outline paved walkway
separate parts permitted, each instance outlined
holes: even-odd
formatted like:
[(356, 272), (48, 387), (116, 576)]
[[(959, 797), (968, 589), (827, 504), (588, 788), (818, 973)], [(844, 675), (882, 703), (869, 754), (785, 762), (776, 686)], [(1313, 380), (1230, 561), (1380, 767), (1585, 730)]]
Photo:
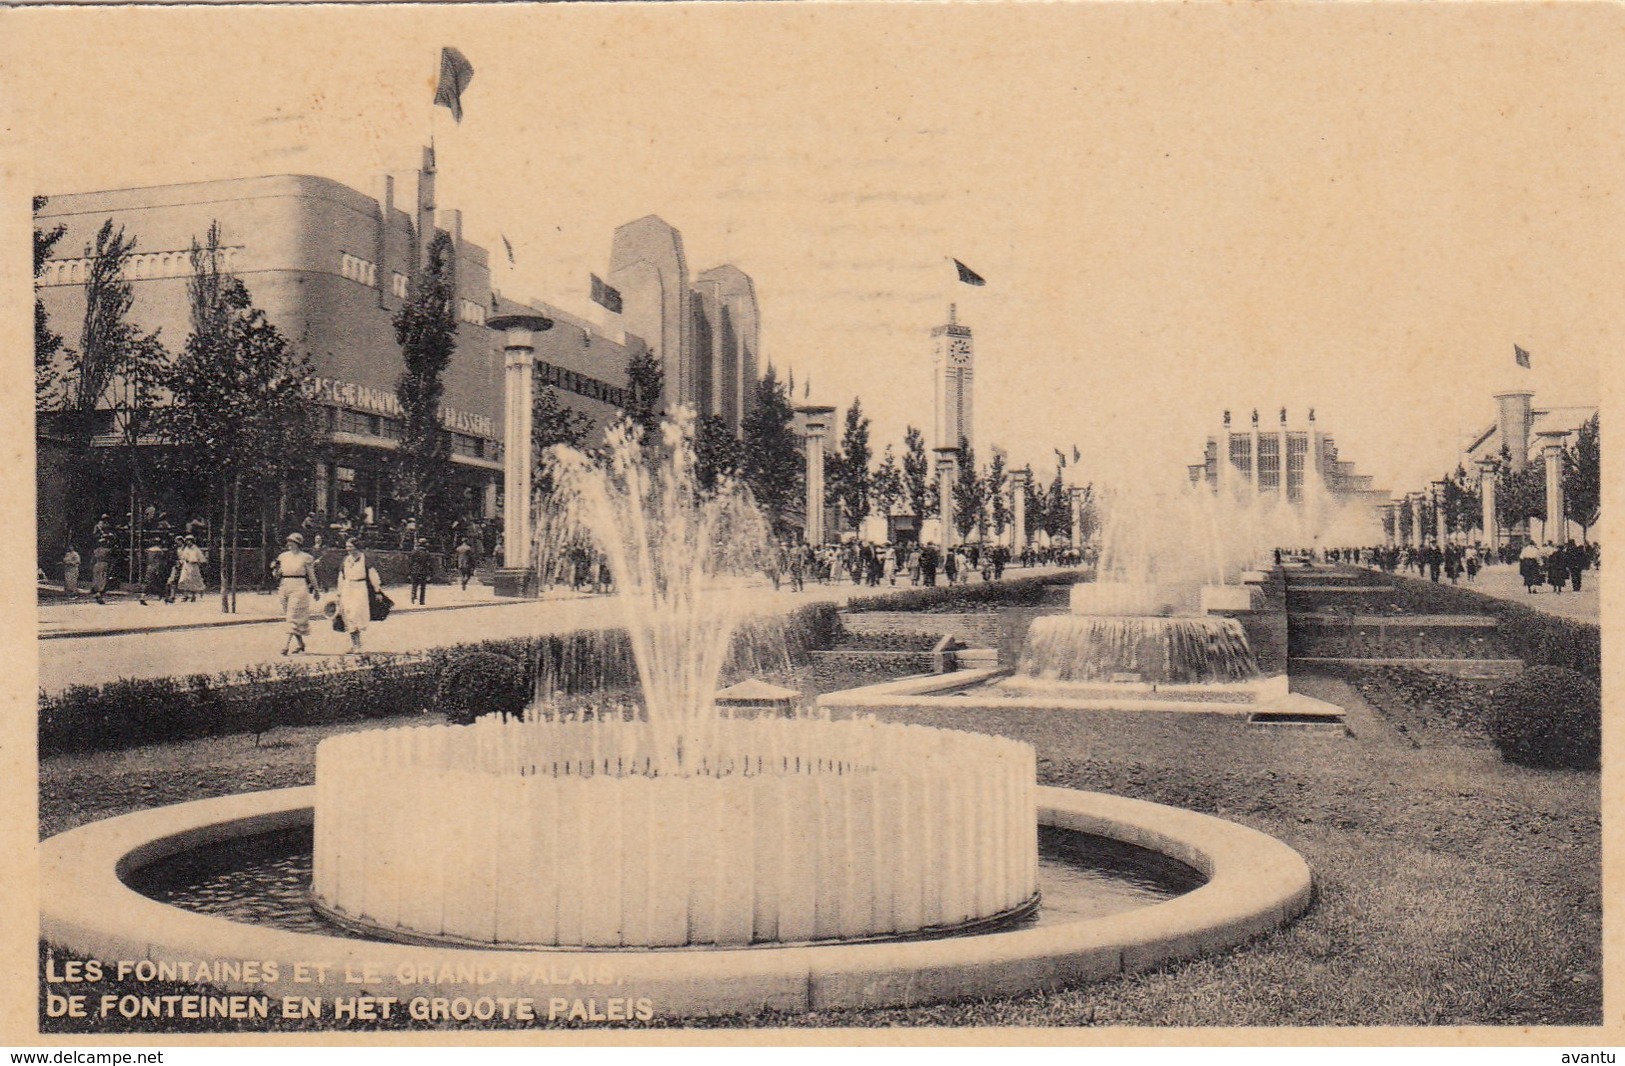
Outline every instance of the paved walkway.
[[(285, 640), (275, 596), (239, 592), (237, 616), (221, 616), (218, 597), (194, 604), (82, 603), (47, 604), (40, 606), (41, 628), (54, 627), (54, 635), (39, 642), (39, 687), (48, 692), (117, 679), (211, 673), (285, 661), (279, 654)], [(496, 600), (486, 586), (477, 595), (472, 584), (465, 595), (448, 586), (430, 586), (427, 609), (407, 605), (407, 587), (389, 587), (397, 606), (388, 621), (368, 627), (363, 638), (365, 651), (407, 652), (471, 641), (621, 626), (621, 603), (615, 595), (565, 595), (537, 600)], [(851, 585), (809, 585), (804, 592), (775, 591), (764, 582), (716, 588), (703, 595), (740, 601), (754, 613), (778, 613), (815, 600), (845, 603), (847, 598), (889, 591)], [(350, 641), (319, 618), (313, 618), (307, 660), (341, 656)], [(1049, 570), (1007, 570), (1007, 579), (1041, 575)]]
[(1542, 612), (1592, 624), (1600, 623), (1601, 603), (1601, 573), (1596, 569), (1585, 571), (1583, 592), (1575, 593), (1571, 586), (1558, 595), (1547, 585), (1540, 586), (1535, 595), (1526, 592), (1516, 565), (1495, 565), (1482, 570), (1474, 581), (1469, 582), (1463, 577), (1459, 586), (1479, 593), (1515, 602)]

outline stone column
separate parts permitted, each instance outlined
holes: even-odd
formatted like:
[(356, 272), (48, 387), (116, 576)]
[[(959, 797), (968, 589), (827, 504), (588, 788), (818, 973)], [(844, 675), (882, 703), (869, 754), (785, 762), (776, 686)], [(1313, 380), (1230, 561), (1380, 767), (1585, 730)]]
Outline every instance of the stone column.
[(1442, 480), (1433, 483), (1433, 493), (1435, 516), (1435, 533), (1438, 546), (1442, 550), (1448, 540), (1448, 525), (1445, 507), (1445, 484)]
[(1077, 487), (1073, 487), (1068, 490), (1068, 498), (1071, 521), (1071, 540), (1073, 550), (1081, 553), (1083, 536), (1082, 526), (1084, 489)]
[(939, 503), (939, 513), (942, 527), (941, 538), (941, 547), (947, 549), (955, 544), (957, 532), (954, 523), (954, 508), (953, 489), (958, 473), (958, 447), (939, 447), (934, 449), (937, 460)]
[(1415, 547), (1420, 547), (1424, 544), (1425, 538), (1422, 519), (1422, 493), (1408, 493), (1408, 498), (1412, 516), (1410, 546)]
[(1027, 489), (1032, 477), (1031, 468), (1023, 468), (1011, 472), (1010, 479), (1012, 524), (1011, 552), (1014, 559), (1018, 561), (1026, 549), (1025, 521), (1025, 504)]
[(1216, 483), (1219, 494), (1225, 496), (1232, 492), (1235, 471), (1230, 458), (1231, 412), (1225, 409), (1221, 428), (1217, 440), (1217, 452)]
[(504, 333), (505, 390), (504, 395), (504, 549), (502, 565), (495, 578), (493, 593), (500, 596), (534, 596), (539, 591), (531, 564), (532, 532), (531, 502), (534, 376), (534, 336), (551, 328), (552, 321), (540, 315), (508, 315), (489, 318), (486, 326)]
[(1554, 544), (1564, 544), (1568, 538), (1563, 479), (1563, 443), (1566, 433), (1549, 431), (1540, 434), (1542, 442), (1542, 455), (1545, 462), (1546, 488), (1546, 509), (1547, 517), (1544, 528), (1547, 540)]
[(1478, 461), (1479, 473), (1479, 484), (1482, 508), (1481, 519), (1483, 542), (1492, 550), (1499, 548), (1499, 532), (1497, 514), (1495, 463), (1488, 459), (1482, 459)]
[(805, 485), (806, 489), (804, 539), (808, 545), (820, 546), (825, 540), (824, 465), (826, 441), (832, 424), (833, 407), (815, 406), (804, 406), (796, 409), (802, 417), (805, 434)]

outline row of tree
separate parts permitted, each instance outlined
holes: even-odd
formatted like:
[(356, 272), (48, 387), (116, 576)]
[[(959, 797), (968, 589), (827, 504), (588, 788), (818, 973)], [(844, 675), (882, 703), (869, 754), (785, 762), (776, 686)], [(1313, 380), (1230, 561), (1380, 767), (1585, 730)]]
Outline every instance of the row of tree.
[[(1584, 539), (1600, 514), (1601, 492), (1600, 461), (1600, 418), (1595, 413), (1563, 448), (1562, 463), (1564, 517), (1579, 527)], [(1496, 520), (1501, 529), (1509, 529), (1527, 520), (1547, 520), (1547, 464), (1536, 459), (1515, 470), (1506, 446), (1492, 459)], [(1479, 477), (1460, 464), (1442, 480), (1443, 485), (1437, 501), (1431, 495), (1424, 499), (1420, 509), (1424, 537), (1437, 530), (1438, 515), (1442, 508), (1447, 533), (1483, 534), (1483, 501)], [(1414, 517), (1409, 506), (1396, 507), (1392, 519), (1385, 517), (1385, 530), (1405, 542), (1413, 536)]]

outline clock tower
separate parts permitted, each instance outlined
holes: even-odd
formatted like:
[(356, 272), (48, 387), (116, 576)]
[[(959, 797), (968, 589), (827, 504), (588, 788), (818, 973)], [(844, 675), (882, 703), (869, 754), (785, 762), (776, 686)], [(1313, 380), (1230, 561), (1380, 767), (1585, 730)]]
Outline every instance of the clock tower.
[(950, 304), (948, 323), (931, 330), (933, 354), (933, 390), (935, 409), (936, 447), (957, 447), (961, 440), (974, 445), (973, 424), (973, 387), (974, 355), (972, 330), (958, 323), (956, 305)]

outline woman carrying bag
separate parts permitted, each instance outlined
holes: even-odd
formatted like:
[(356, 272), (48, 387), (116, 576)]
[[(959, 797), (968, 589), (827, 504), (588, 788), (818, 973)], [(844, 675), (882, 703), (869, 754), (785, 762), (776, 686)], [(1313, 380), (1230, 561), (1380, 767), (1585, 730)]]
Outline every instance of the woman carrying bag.
[(350, 634), (351, 652), (360, 652), (362, 631), (373, 621), (378, 621), (386, 617), (393, 602), (382, 592), (380, 575), (371, 566), (354, 538), (346, 540), (346, 554), (340, 564), (337, 588), (338, 600), (338, 616), (335, 620), (335, 629), (340, 628), (338, 621), (342, 620), (342, 628)]

